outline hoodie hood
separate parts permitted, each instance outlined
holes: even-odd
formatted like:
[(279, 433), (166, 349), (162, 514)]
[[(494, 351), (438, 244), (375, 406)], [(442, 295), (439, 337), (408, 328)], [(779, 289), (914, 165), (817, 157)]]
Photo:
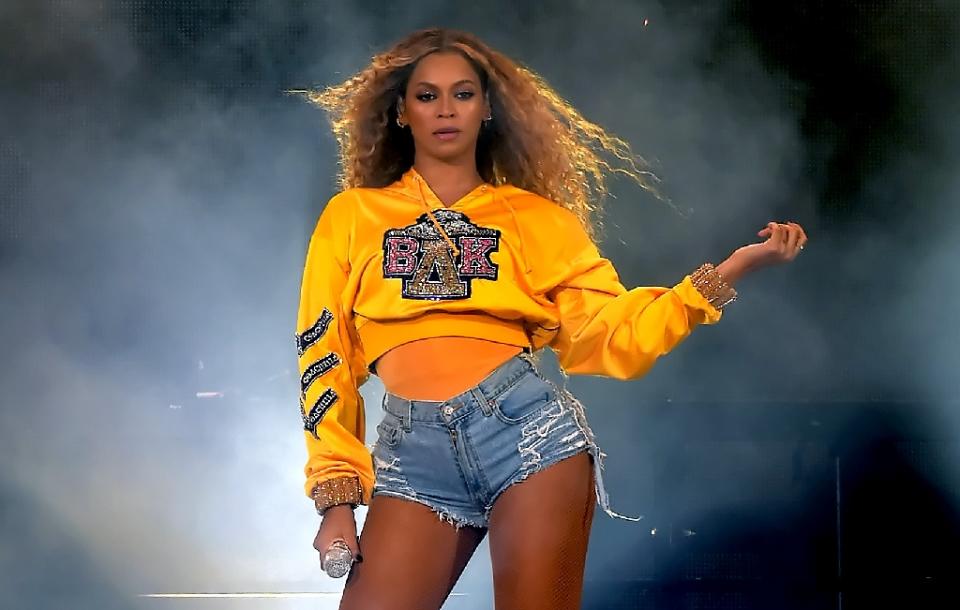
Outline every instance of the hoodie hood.
[(419, 172), (411, 166), (398, 180), (384, 189), (408, 198), (422, 206), (437, 231), (451, 249), (454, 256), (459, 256), (460, 252), (452, 238), (437, 219), (437, 212), (448, 209), (456, 210), (483, 205), (500, 205), (508, 213), (519, 240), (521, 257), (524, 265), (524, 273), (531, 273), (531, 265), (524, 249), (524, 238), (522, 226), (518, 219), (515, 208), (511, 205), (507, 191), (517, 191), (515, 187), (508, 185), (481, 184), (448, 206), (442, 202)]

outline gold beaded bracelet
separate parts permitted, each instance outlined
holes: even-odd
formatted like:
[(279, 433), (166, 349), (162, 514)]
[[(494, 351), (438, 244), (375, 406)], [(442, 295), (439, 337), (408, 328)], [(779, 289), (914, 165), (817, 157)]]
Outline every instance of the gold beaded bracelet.
[(314, 500), (317, 512), (320, 516), (331, 506), (342, 504), (349, 504), (354, 508), (362, 502), (362, 487), (358, 477), (339, 477), (320, 482), (312, 489), (311, 496)]
[(721, 310), (727, 305), (737, 299), (737, 292), (723, 279), (712, 263), (705, 263), (691, 274), (691, 280), (694, 286), (716, 310)]

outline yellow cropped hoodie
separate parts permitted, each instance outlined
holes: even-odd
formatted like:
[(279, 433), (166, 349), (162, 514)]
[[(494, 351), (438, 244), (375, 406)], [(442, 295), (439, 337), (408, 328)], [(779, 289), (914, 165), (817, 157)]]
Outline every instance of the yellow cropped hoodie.
[(300, 405), (308, 454), (305, 489), (320, 513), (332, 504), (368, 504), (374, 481), (372, 458), (365, 444), (364, 403), (358, 390), (377, 358), (395, 346), (420, 338), (443, 336), (477, 337), (525, 348), (532, 352), (550, 345), (566, 373), (602, 375), (622, 379), (638, 378), (700, 324), (718, 322), (722, 307), (736, 296), (708, 263), (672, 287), (638, 287), (627, 291), (609, 260), (603, 258), (573, 213), (540, 196), (512, 186), (481, 185), (447, 208), (412, 167), (391, 185), (381, 188), (352, 188), (335, 195), (323, 209), (307, 248), (296, 331), (300, 379)]

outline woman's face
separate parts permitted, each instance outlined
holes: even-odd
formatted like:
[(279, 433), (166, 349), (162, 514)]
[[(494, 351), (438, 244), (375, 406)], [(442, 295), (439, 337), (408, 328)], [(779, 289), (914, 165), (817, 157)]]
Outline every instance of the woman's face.
[(479, 76), (470, 63), (458, 52), (437, 52), (429, 55), (420, 60), (411, 75), (405, 95), (398, 103), (400, 121), (408, 125), (413, 137), (417, 157), (424, 155), (443, 161), (455, 161), (474, 158), (477, 140), (483, 119), (489, 116), (489, 106), (481, 87)]

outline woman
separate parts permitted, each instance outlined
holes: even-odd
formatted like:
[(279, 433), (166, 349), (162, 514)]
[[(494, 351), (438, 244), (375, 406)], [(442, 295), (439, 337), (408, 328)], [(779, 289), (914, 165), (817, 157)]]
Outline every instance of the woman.
[[(565, 372), (637, 378), (700, 324), (718, 322), (722, 308), (737, 296), (731, 285), (750, 270), (793, 259), (807, 240), (799, 225), (771, 223), (757, 234), (766, 241), (742, 247), (716, 267), (706, 263), (672, 288), (623, 288), (610, 262), (601, 257), (592, 239), (593, 202), (604, 194), (604, 172), (617, 169), (644, 183), (627, 146), (583, 118), (534, 75), (466, 33), (432, 28), (410, 35), (345, 83), (308, 96), (329, 112), (340, 146), (343, 190), (327, 204), (314, 231), (306, 258), (297, 331), (301, 378), (301, 406), (309, 455), (306, 488), (323, 518), (313, 546), (322, 552), (343, 539), (356, 556), (340, 605), (346, 609), (439, 609), (479, 542), (489, 532), (497, 608), (578, 608), (595, 496), (611, 515), (602, 481), (599, 451), (579, 401), (541, 376), (531, 355), (546, 345), (554, 349)], [(384, 416), (372, 454), (366, 450), (363, 402), (357, 389), (372, 371), (385, 383)], [(369, 504), (361, 539), (357, 540), (353, 507)], [(599, 148), (620, 165), (612, 168), (598, 155)]]

